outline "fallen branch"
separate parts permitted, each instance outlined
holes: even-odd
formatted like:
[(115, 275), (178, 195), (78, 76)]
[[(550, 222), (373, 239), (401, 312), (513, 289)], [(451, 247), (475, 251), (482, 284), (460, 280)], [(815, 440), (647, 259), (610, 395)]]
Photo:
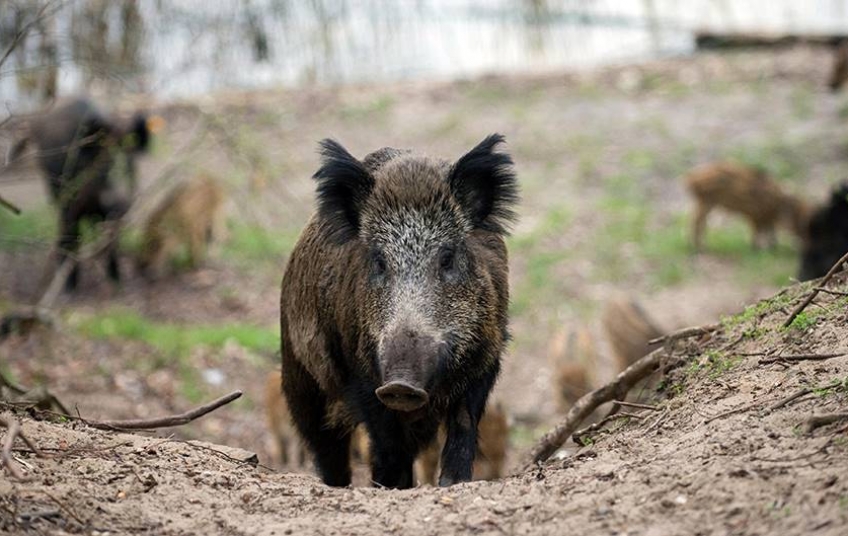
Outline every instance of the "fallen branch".
[(675, 332), (652, 339), (648, 341), (648, 345), (673, 342), (679, 340), (707, 334), (716, 330), (720, 327), (719, 324), (713, 324), (709, 325), (684, 328)]
[(757, 399), (750, 403), (731, 409), (708, 418), (705, 421), (705, 425), (716, 420), (742, 412), (752, 409), (756, 407), (761, 403), (761, 399)]
[(785, 362), (809, 360), (818, 361), (844, 356), (847, 354), (843, 352), (844, 353), (818, 354), (809, 354), (778, 356), (763, 359), (759, 360), (758, 364), (769, 364), (779, 362)]
[(2, 206), (9, 210), (13, 213), (17, 215), (21, 214), (21, 209), (15, 205), (11, 202), (1, 196), (0, 197), (0, 206)]
[(546, 460), (557, 451), (574, 432), (580, 424), (602, 404), (613, 401), (623, 399), (634, 385), (651, 374), (661, 363), (666, 354), (664, 348), (659, 348), (641, 358), (618, 374), (615, 380), (585, 395), (576, 401), (563, 420), (541, 438), (528, 454), (522, 464), (523, 470), (527, 470)]
[(184, 413), (176, 415), (151, 419), (107, 420), (100, 421), (77, 418), (86, 424), (94, 428), (108, 430), (146, 430), (184, 425), (205, 415), (241, 397), (242, 391), (238, 390), (219, 398), (209, 403)]
[(572, 434), (572, 440), (577, 444), (582, 445), (581, 439), (582, 437), (595, 432), (599, 430), (610, 421), (625, 418), (629, 418), (644, 419), (643, 415), (632, 413), (623, 412), (612, 415), (609, 415), (605, 417), (600, 421), (585, 428), (577, 431)]
[(809, 417), (804, 424), (803, 429), (804, 433), (809, 433), (819, 427), (843, 420), (848, 420), (848, 412), (842, 412), (838, 413), (834, 413), (814, 415)]
[(14, 462), (12, 455), (12, 449), (16, 438), (20, 438), (31, 450), (37, 456), (42, 457), (43, 455), (40, 451), (26, 436), (23, 432), (19, 421), (13, 417), (0, 417), (0, 426), (7, 427), (7, 432), (0, 456), (0, 463), (5, 466), (13, 478), (24, 481), (29, 479), (20, 472)]
[(832, 277), (837, 273), (841, 271), (844, 263), (848, 261), (848, 253), (846, 253), (833, 265), (817, 286), (813, 288), (813, 289), (804, 301), (794, 308), (782, 326), (785, 328), (792, 324), (795, 318), (812, 302), (819, 292), (820, 288), (825, 287)]

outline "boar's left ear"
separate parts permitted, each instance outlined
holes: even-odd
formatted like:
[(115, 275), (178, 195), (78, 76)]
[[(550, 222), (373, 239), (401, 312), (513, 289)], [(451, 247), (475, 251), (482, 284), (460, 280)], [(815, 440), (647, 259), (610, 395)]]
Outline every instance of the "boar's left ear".
[(320, 142), (322, 161), (322, 165), (312, 177), (318, 181), (317, 193), (319, 215), (331, 225), (335, 239), (343, 243), (355, 237), (359, 230), (360, 212), (374, 186), (374, 179), (361, 162), (354, 157), (339, 143), (329, 138)]
[(508, 224), (515, 219), (514, 205), (518, 200), (518, 190), (511, 157), (507, 154), (493, 151), (505, 139), (501, 134), (492, 134), (456, 162), (451, 169), (448, 176), (448, 182), (454, 195), (465, 209), (476, 227), (506, 235)]

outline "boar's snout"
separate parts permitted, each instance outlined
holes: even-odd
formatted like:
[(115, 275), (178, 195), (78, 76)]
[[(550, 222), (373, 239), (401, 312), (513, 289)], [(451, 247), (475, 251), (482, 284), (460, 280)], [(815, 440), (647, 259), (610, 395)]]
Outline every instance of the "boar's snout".
[(427, 404), (429, 400), (428, 388), (431, 384), (436, 371), (441, 346), (434, 337), (401, 328), (385, 338), (380, 353), (380, 369), (382, 385), (374, 391), (379, 400), (390, 409), (407, 412), (416, 410)]
[(429, 397), (426, 391), (402, 381), (392, 381), (378, 388), (375, 392), (378, 398), (384, 405), (393, 410), (406, 412), (410, 412), (418, 409), (427, 404)]

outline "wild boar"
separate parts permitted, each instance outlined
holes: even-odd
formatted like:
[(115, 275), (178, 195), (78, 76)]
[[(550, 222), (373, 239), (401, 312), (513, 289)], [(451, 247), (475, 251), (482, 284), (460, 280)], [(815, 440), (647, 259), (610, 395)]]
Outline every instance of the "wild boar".
[(327, 485), (346, 486), (351, 480), (349, 445), (355, 425), (364, 423), (371, 441), (371, 471), (374, 484), (397, 489), (413, 486), (413, 462), (423, 447), (431, 443), (441, 423), (447, 428), (439, 484), (445, 486), (471, 479), (479, 422), (500, 369), (501, 356), (507, 340), (508, 280), (507, 252), (504, 239), (517, 201), (517, 184), (510, 156), (495, 150), (504, 137), (492, 134), (454, 163), (391, 148), (381, 149), (359, 161), (335, 140), (321, 142), (323, 162), (316, 174), (318, 207), (290, 255), (281, 289), (281, 332), (283, 388), (295, 424), (313, 456), (318, 473)]
[(716, 207), (721, 207), (744, 216), (749, 222), (753, 231), (752, 247), (757, 248), (762, 247), (764, 241), (770, 246), (776, 246), (775, 228), (779, 224), (783, 224), (803, 240), (808, 218), (808, 208), (803, 201), (783, 191), (775, 181), (762, 169), (730, 162), (719, 162), (697, 167), (686, 176), (686, 184), (696, 203), (696, 208), (693, 220), (692, 237), (694, 248), (700, 252), (707, 218), (711, 210)]
[(553, 388), (556, 395), (559, 408), (562, 413), (567, 412), (576, 401), (591, 390), (594, 382), (595, 371), (599, 358), (593, 336), (588, 329), (581, 327), (560, 332), (552, 339), (548, 351), (548, 358), (553, 374)]
[(306, 455), (291, 419), (291, 415), (287, 404), (283, 396), (281, 388), (282, 383), (280, 371), (275, 371), (267, 375), (265, 391), (265, 404), (268, 426), (273, 438), (273, 450), (275, 462), (280, 465), (295, 468), (304, 467), (306, 460)]
[(180, 184), (168, 195), (152, 214), (145, 226), (138, 263), (139, 269), (150, 279), (161, 275), (168, 260), (183, 246), (187, 247), (189, 267), (195, 268), (201, 264), (206, 255), (206, 250), (215, 233), (215, 229), (220, 227), (220, 217), (224, 193), (218, 181), (207, 174), (201, 174), (191, 180)]
[(660, 344), (649, 345), (649, 341), (661, 337), (664, 333), (636, 300), (624, 298), (616, 298), (609, 301), (605, 307), (602, 317), (602, 323), (612, 350), (619, 371), (623, 370), (655, 349)]
[(799, 280), (803, 281), (823, 277), (829, 270), (848, 250), (848, 183), (843, 183), (832, 190), (829, 202), (816, 209), (810, 219), (807, 235), (807, 239), (802, 252), (799, 273)]
[[(149, 123), (144, 115), (137, 113), (129, 123), (105, 115), (88, 99), (78, 97), (37, 116), (29, 122), (27, 134), (12, 147), (9, 158), (13, 160), (19, 158), (28, 144), (35, 144), (37, 161), (45, 176), (52, 199), (59, 209), (58, 257), (60, 265), (65, 258), (74, 258), (80, 244), (80, 225), (83, 220), (104, 221), (119, 219), (128, 210), (135, 188), (135, 159), (137, 154), (147, 149), (151, 135), (161, 120)], [(107, 250), (107, 271), (110, 278), (116, 281), (120, 278), (116, 244), (112, 244)], [(67, 289), (75, 289), (79, 275), (78, 265), (74, 267), (66, 282)]]
[[(493, 480), (503, 476), (509, 441), (509, 420), (502, 403), (489, 401), (478, 426), (478, 443), (473, 465), (472, 476), (473, 480)], [(425, 484), (435, 485), (440, 459), (440, 454), (445, 441), (445, 433), (444, 428), (440, 427), (437, 439), (422, 451), (415, 463), (415, 473), (420, 483)]]

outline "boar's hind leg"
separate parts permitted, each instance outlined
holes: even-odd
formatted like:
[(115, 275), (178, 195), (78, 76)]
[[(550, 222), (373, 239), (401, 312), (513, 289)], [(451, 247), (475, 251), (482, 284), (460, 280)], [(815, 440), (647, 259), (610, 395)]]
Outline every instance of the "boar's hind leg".
[(327, 419), (327, 402), (326, 397), (315, 381), (301, 365), (283, 349), (284, 390), (294, 423), (313, 456), (317, 471), (326, 485), (343, 487), (351, 484), (350, 449), (351, 430), (341, 427), (330, 426)]
[(470, 481), (472, 477), (472, 471), (474, 458), (477, 451), (477, 438), (478, 424), (485, 408), (487, 399), (497, 375), (497, 370), (470, 387), (466, 393), (464, 399), (455, 404), (449, 413), (447, 420), (447, 437), (442, 453), (441, 465), (442, 469), (439, 481), (440, 487), (449, 486), (459, 482)]

